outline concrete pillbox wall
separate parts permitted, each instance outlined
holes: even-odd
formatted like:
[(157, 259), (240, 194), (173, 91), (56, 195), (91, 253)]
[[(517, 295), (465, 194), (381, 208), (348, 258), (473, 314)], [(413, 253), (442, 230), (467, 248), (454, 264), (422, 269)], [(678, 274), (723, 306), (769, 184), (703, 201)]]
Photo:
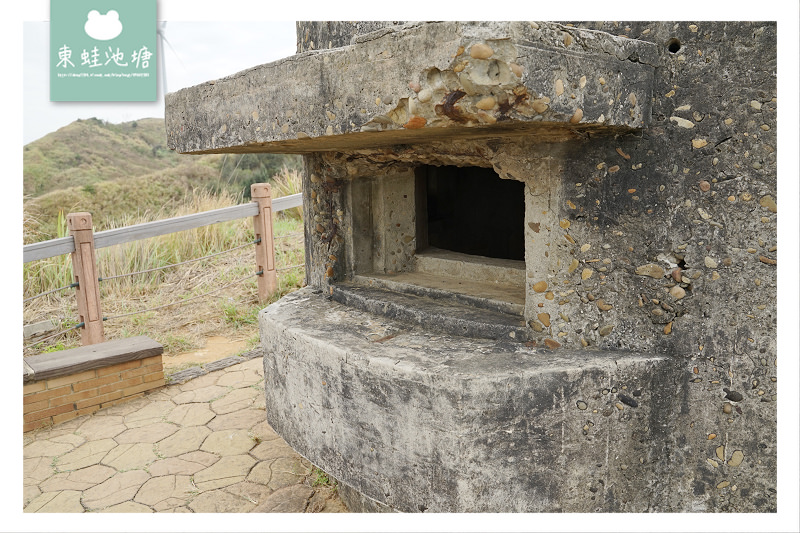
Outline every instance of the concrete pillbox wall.
[[(777, 291), (776, 24), (768, 22), (636, 22), (298, 23), (298, 55), (166, 96), (169, 147), (183, 153), (270, 152), (304, 154), (304, 205), (308, 285), (260, 313), (269, 421), (288, 443), (341, 482), (353, 508), (396, 511), (765, 512), (776, 511)], [(523, 260), (463, 246), (454, 233), (432, 245), (429, 202), (443, 199), (429, 188), (431, 174), (453, 172), (453, 188), (468, 168), (521, 186), (522, 220), (487, 231), (489, 242), (522, 232)], [(473, 234), (503, 206), (505, 196), (487, 194), (468, 207), (475, 217), (448, 219)]]

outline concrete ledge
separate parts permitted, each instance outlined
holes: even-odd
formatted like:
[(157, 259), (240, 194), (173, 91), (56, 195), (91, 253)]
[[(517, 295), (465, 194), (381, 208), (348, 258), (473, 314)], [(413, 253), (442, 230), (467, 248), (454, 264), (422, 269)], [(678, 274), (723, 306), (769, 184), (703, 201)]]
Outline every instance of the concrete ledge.
[(414, 326), (423, 326), (429, 330), (448, 334), (489, 339), (521, 341), (528, 340), (530, 333), (522, 316), (505, 313), (494, 309), (476, 308), (452, 298), (443, 298), (438, 291), (421, 291), (417, 294), (405, 294), (377, 286), (365, 286), (344, 282), (331, 286), (331, 295), (335, 301)]
[(172, 373), (167, 378), (168, 384), (174, 384), (183, 383), (190, 380), (204, 375), (210, 372), (218, 370), (232, 366), (254, 358), (263, 356), (260, 348), (255, 349), (245, 352), (239, 355), (231, 356), (215, 361), (207, 363), (203, 365), (191, 367), (187, 369)]
[(536, 350), (514, 342), (476, 339), (436, 334), (333, 302), (323, 294), (305, 288), (268, 307), (259, 315), (264, 356), (268, 422), (300, 454), (380, 507), (405, 512), (604, 512), (657, 510), (663, 494), (686, 489), (675, 484), (652, 483), (675, 467), (665, 460), (681, 431), (670, 426), (681, 392), (671, 359), (653, 354), (603, 351)]
[(524, 291), (525, 277), (525, 262), (487, 257), (482, 257), (429, 247), (415, 254), (415, 264), (417, 271), (443, 275), (472, 280), (490, 280), (502, 283), (517, 285)]
[[(516, 287), (505, 285), (475, 281), (464, 285), (459, 279), (446, 276), (440, 276), (417, 272), (408, 273), (403, 272), (394, 274), (382, 274), (354, 275), (352, 281), (356, 284), (361, 286), (387, 289), (395, 293), (409, 294), (419, 296), (426, 296), (443, 301), (451, 301), (476, 308), (493, 310), (511, 315), (523, 316), (524, 310), (524, 301), (520, 297)], [(523, 302), (515, 303), (501, 299), (511, 294)]]

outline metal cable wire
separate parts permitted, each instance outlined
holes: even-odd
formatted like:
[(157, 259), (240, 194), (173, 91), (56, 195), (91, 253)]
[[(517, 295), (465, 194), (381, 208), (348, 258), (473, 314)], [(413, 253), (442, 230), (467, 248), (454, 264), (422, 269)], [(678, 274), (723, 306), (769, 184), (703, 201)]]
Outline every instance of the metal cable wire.
[[(175, 306), (183, 305), (197, 299), (210, 295), (255, 276), (262, 275), (263, 271), (245, 276), (208, 292), (181, 301), (113, 316), (103, 317), (103, 321), (116, 319)], [(98, 281), (104, 281), (152, 272), (186, 264), (228, 253), (261, 242), (261, 238), (220, 252), (181, 262), (145, 270), (128, 273), (104, 278), (99, 276)], [(24, 346), (25, 349), (47, 341), (84, 326), (84, 321), (74, 326)], [(23, 303), (50, 294), (70, 288), (78, 287), (79, 283), (72, 284), (47, 291), (23, 300)], [(280, 272), (306, 266), (304, 263), (276, 269), (276, 272)], [(302, 231), (274, 237), (278, 238), (285, 238), (304, 235)]]
[[(175, 302), (155, 307), (107, 317), (103, 317), (103, 321), (116, 319), (174, 306), (182, 305), (197, 299), (207, 296), (253, 277), (263, 274), (263, 270), (252, 274), (250, 274), (215, 289), (179, 302)], [(24, 347), (27, 348), (31, 347), (46, 341), (64, 334), (75, 329), (83, 327), (86, 323), (82, 322), (74, 326), (29, 344)], [(305, 263), (282, 268), (275, 271), (278, 272), (300, 267), (305, 267)]]
[(159, 306), (113, 316), (105, 317), (104, 316), (103, 321), (116, 319), (142, 313), (161, 309), (174, 306), (183, 305), (194, 300), (204, 297), (241, 282), (260, 274), (260, 272), (258, 273), (250, 274), (213, 290), (178, 302), (174, 302)]
[(72, 327), (64, 330), (57, 333), (44, 338), (24, 346), (24, 348), (28, 348), (36, 345), (56, 337), (73, 330), (84, 326), (85, 325), (84, 321)]
[(24, 299), (22, 303), (25, 303), (32, 300), (52, 293), (64, 290), (70, 288), (78, 287), (80, 285), (76, 282), (69, 285), (54, 289), (50, 290), (28, 298)]
[(141, 274), (152, 272), (186, 264), (228, 253), (236, 250), (259, 243), (261, 239), (259, 239), (246, 243), (230, 249), (201, 257), (188, 260), (181, 262), (145, 270), (128, 273), (104, 278), (102, 277), (98, 278), (98, 281), (104, 281)]

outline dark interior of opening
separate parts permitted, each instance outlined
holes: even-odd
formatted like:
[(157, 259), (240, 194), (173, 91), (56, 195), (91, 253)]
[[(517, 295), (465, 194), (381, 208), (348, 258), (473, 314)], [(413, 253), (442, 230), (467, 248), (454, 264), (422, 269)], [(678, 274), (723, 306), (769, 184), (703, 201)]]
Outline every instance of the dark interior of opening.
[(432, 247), (468, 254), (503, 259), (524, 260), (524, 184), (518, 181), (501, 179), (491, 168), (443, 166), (425, 166), (419, 170), (418, 176), (424, 181), (425, 199), (420, 199), (424, 206), (419, 212), (427, 210), (427, 244)]

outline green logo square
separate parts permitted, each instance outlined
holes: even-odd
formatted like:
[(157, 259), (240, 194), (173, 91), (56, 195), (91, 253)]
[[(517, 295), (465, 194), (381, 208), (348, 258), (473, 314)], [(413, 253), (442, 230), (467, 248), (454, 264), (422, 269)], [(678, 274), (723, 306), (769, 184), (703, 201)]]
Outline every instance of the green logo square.
[(157, 97), (157, 63), (156, 0), (50, 0), (50, 101), (74, 101), (155, 101)]

